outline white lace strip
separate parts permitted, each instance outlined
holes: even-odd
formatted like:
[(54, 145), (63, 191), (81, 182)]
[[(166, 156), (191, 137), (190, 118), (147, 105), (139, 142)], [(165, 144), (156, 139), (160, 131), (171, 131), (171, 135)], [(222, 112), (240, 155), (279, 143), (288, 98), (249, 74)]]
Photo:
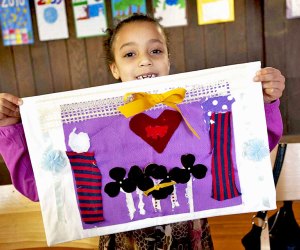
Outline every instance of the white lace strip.
[[(84, 102), (74, 103), (62, 105), (60, 106), (61, 110), (61, 116), (62, 122), (66, 124), (76, 122), (88, 120), (101, 117), (115, 116), (120, 114), (117, 108), (120, 106), (124, 105), (123, 96), (118, 96), (120, 97), (116, 97)], [(208, 98), (222, 96), (230, 94), (229, 83), (225, 81), (219, 81), (218, 83), (214, 83), (203, 85), (201, 86), (197, 85), (190, 87), (186, 94), (183, 104), (191, 103), (198, 101), (203, 98)], [(166, 106), (162, 104), (160, 104), (150, 109), (160, 109)], [(164, 90), (167, 91), (171, 89), (171, 88)], [(156, 90), (151, 93), (157, 92)]]

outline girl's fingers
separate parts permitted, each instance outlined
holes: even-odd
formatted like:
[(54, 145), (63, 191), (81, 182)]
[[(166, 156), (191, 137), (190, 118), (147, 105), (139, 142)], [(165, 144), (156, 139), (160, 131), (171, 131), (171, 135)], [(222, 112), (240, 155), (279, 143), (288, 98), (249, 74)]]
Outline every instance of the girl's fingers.
[(280, 75), (274, 74), (268, 73), (270, 74), (256, 75), (254, 79), (255, 81), (268, 82), (273, 82), (284, 83), (285, 79), (284, 78), (280, 73)]
[(19, 117), (20, 117), (18, 104), (19, 106), (22, 102), (23, 101), (19, 98), (15, 96), (5, 93), (0, 93), (0, 113), (6, 116)]
[(11, 103), (16, 105), (17, 106), (22, 105), (23, 101), (22, 103), (22, 99), (10, 94), (6, 93), (0, 93), (0, 101), (3, 100), (5, 100)]
[(4, 107), (11, 110), (12, 111), (17, 111), (19, 109), (17, 105), (11, 102), (6, 99), (1, 99), (0, 97), (0, 107)]
[(263, 89), (264, 95), (264, 101), (266, 102), (270, 102), (274, 101), (278, 99), (282, 96), (282, 91), (280, 89), (272, 88), (265, 88), (267, 89)]
[[(23, 102), (21, 98), (18, 97), (7, 93), (4, 93), (2, 94), (4, 99), (8, 100), (8, 101), (13, 103), (19, 106), (20, 104), (21, 106)], [(0, 97), (1, 99), (1, 94)]]
[(257, 72), (255, 78), (254, 76), (254, 81), (257, 81), (262, 83), (263, 92), (264, 96), (264, 101), (267, 102), (271, 102), (280, 98), (282, 95), (285, 88), (285, 79), (284, 77), (279, 70), (278, 70), (274, 68), (269, 67), (261, 69)]
[[(6, 117), (20, 117), (19, 108), (16, 106), (12, 107), (13, 104), (9, 103), (6, 102), (5, 104), (7, 105), (1, 105), (0, 103), (0, 119), (2, 119)], [(9, 106), (9, 108), (6, 107)], [(4, 117), (1, 117), (2, 116)]]
[(261, 69), (257, 72), (255, 78), (254, 76), (254, 81), (269, 82), (276, 82), (280, 85), (284, 86), (285, 79), (284, 77), (279, 70), (269, 67)]

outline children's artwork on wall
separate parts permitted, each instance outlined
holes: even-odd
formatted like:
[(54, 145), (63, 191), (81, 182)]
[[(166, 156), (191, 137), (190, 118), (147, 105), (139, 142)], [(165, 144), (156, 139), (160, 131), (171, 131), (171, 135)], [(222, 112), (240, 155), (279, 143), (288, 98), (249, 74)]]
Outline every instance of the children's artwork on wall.
[(160, 24), (165, 27), (182, 26), (187, 25), (186, 8), (186, 1), (184, 0), (153, 0), (154, 13), (154, 17), (159, 20)]
[(114, 233), (170, 223), (214, 216), (274, 209), (276, 205), (275, 191), (269, 154), (267, 133), (261, 84), (253, 82), (252, 78), (260, 67), (260, 62), (254, 62), (173, 75), (108, 85), (40, 96), (24, 98), (24, 103), (21, 107), (21, 115), (36, 181), (48, 245), (89, 237)]
[(76, 30), (77, 37), (80, 38), (96, 36), (105, 35), (106, 33), (107, 25), (106, 8), (104, 0), (72, 0)]
[(286, 0), (286, 15), (287, 19), (299, 18), (300, 16), (300, 1), (296, 0)]
[(234, 0), (197, 0), (198, 22), (199, 25), (201, 25), (219, 23), (234, 21)]
[(2, 30), (2, 34), (4, 46), (17, 45), (28, 44), (32, 44), (34, 40), (33, 39), (33, 34), (31, 16), (30, 11), (29, 0), (18, 0), (12, 1), (6, 0), (2, 0), (0, 3), (0, 13)]
[(113, 22), (115, 26), (119, 21), (120, 21), (128, 17), (134, 13), (142, 13), (146, 14), (146, 1), (144, 0), (111, 0), (112, 12)]
[(35, 0), (35, 4), (37, 19), (39, 38), (42, 41), (52, 40), (59, 39), (64, 39), (68, 38), (68, 30), (66, 13), (65, 4), (65, 0), (54, 0), (50, 1), (44, 0)]

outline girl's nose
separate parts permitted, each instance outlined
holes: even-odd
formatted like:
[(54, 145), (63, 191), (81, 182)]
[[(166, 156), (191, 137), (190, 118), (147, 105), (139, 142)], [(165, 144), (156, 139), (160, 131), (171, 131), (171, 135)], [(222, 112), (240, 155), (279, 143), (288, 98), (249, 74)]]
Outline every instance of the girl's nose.
[(146, 55), (142, 55), (140, 59), (139, 66), (150, 66), (152, 65), (152, 61), (150, 57), (151, 56)]

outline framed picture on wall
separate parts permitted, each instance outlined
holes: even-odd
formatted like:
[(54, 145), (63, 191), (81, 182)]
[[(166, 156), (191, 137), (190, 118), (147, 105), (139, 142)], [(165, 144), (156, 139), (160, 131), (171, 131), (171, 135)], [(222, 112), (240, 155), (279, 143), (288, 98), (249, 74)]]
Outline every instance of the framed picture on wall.
[(234, 0), (197, 0), (198, 22), (199, 25), (211, 24), (218, 23), (229, 22), (234, 21)]
[(107, 27), (107, 21), (105, 1), (103, 0), (72, 0), (73, 11), (77, 37), (80, 38), (98, 36), (105, 35)]
[(65, 0), (54, 0), (50, 1), (42, 0), (35, 0), (35, 6), (37, 18), (39, 37), (40, 41), (45, 41), (59, 39), (65, 39), (69, 37), (68, 32), (67, 19), (65, 5)]
[(28, 0), (10, 1), (4, 1), (4, 0), (0, 2), (1, 5), (0, 8), (1, 25), (2, 29), (2, 34), (3, 42), (4, 46), (31, 44), (34, 42), (33, 35), (31, 16), (29, 2)]
[[(187, 25), (187, 20), (186, 1), (184, 0), (153, 0), (154, 13), (154, 17), (159, 20), (160, 24), (165, 27), (183, 26)], [(173, 17), (176, 16), (176, 18)]]
[(145, 14), (147, 13), (146, 6), (146, 1), (144, 0), (138, 0), (134, 1), (128, 0), (111, 0), (112, 11), (113, 23), (115, 25), (120, 21), (126, 18), (134, 13), (141, 13)]

